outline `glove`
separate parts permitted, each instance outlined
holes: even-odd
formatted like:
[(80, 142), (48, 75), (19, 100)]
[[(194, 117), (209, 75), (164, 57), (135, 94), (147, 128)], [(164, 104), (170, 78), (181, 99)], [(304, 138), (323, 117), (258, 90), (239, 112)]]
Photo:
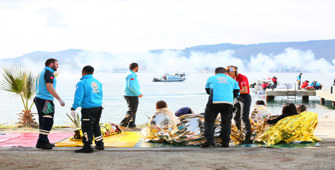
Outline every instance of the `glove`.
[(71, 110), (71, 116), (75, 119), (76, 119), (76, 115), (75, 110)]
[(61, 106), (64, 107), (65, 106), (65, 102), (61, 99), (59, 101)]

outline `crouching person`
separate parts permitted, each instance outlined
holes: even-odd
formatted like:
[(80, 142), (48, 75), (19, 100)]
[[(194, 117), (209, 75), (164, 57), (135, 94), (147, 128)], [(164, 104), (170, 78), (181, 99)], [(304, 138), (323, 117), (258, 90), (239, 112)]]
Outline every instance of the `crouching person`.
[(102, 84), (98, 80), (93, 77), (94, 68), (91, 66), (85, 66), (82, 71), (82, 77), (76, 86), (76, 90), (73, 105), (71, 109), (71, 115), (75, 118), (75, 111), (78, 107), (82, 108), (81, 112), (82, 116), (81, 121), (81, 126), (83, 134), (83, 138), (82, 140), (83, 144), (83, 148), (75, 151), (77, 153), (89, 153), (93, 152), (92, 142), (93, 140), (93, 134), (95, 138), (95, 145), (96, 143), (95, 149), (104, 150), (104, 146), (103, 139), (100, 128), (99, 124), (102, 112), (102, 101), (103, 97)]
[(174, 132), (176, 129), (176, 119), (172, 112), (169, 110), (166, 102), (162, 100), (160, 100), (156, 102), (156, 111), (154, 115), (151, 118), (148, 124), (148, 127), (143, 130), (142, 132), (144, 141), (151, 142), (165, 142), (163, 141), (170, 142), (171, 138), (170, 134)]

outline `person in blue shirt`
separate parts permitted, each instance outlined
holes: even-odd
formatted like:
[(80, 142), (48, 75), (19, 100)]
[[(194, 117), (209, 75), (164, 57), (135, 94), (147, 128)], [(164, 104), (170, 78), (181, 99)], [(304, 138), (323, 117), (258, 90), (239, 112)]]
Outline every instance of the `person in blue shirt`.
[(301, 83), (302, 73), (300, 73), (297, 77), (298, 90), (302, 90), (301, 89), (300, 86), (301, 88)]
[(222, 139), (222, 144), (221, 142), (222, 147), (229, 147), (230, 136), (231, 132), (231, 123), (233, 108), (234, 98), (238, 96), (240, 89), (237, 82), (232, 78), (228, 76), (226, 71), (224, 67), (219, 67), (215, 69), (215, 75), (208, 78), (205, 88), (207, 93), (209, 96), (205, 111), (205, 134), (206, 142), (200, 145), (202, 147), (208, 147), (215, 146), (214, 137), (214, 123), (219, 112), (221, 116), (221, 127), (222, 127), (220, 135)]
[(104, 150), (103, 136), (102, 136), (99, 124), (102, 112), (103, 107), (102, 106), (103, 92), (102, 87), (102, 83), (93, 77), (94, 69), (93, 67), (88, 65), (82, 69), (82, 77), (78, 83), (77, 82), (74, 100), (71, 110), (71, 114), (74, 118), (76, 117), (75, 110), (79, 107), (81, 107), (81, 126), (83, 134), (83, 138), (82, 140), (83, 144), (83, 148), (75, 151), (77, 153), (89, 153), (93, 152), (92, 142), (93, 140), (93, 134), (95, 138), (95, 149)]
[(55, 97), (59, 101), (61, 106), (65, 106), (65, 102), (60, 98), (56, 91), (56, 78), (54, 73), (59, 67), (57, 59), (49, 58), (45, 63), (45, 67), (39, 75), (36, 80), (36, 95), (34, 99), (35, 104), (38, 112), (39, 120), (39, 135), (37, 143), (35, 148), (47, 149), (51, 149), (55, 146), (49, 142), (48, 135), (50, 132), (53, 125), (55, 112), (53, 100)]
[(124, 118), (120, 123), (120, 126), (136, 129), (135, 118), (136, 120), (136, 114), (139, 103), (139, 97), (143, 97), (143, 95), (140, 91), (140, 88), (137, 76), (138, 69), (139, 67), (137, 63), (131, 63), (129, 66), (129, 70), (126, 74), (125, 76), (125, 80), (124, 97), (126, 101), (128, 106), (128, 110)]

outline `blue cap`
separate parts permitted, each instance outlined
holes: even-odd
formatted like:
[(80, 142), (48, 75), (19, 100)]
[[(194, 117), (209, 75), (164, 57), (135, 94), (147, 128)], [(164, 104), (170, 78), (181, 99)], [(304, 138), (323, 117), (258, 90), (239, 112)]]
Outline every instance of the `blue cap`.
[(187, 107), (182, 107), (184, 108), (181, 108), (177, 111), (175, 112), (175, 116), (179, 117), (183, 115), (192, 113), (192, 112), (191, 108)]

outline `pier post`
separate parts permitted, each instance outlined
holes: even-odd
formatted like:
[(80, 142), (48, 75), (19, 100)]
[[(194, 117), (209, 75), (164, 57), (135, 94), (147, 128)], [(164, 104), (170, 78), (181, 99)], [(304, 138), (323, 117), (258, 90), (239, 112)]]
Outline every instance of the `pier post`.
[(320, 99), (320, 104), (323, 105), (325, 104), (325, 99), (323, 98)]
[(273, 101), (274, 100), (274, 96), (272, 96), (266, 95), (266, 102), (271, 101)]
[(302, 102), (307, 103), (309, 102), (309, 96), (302, 96)]

